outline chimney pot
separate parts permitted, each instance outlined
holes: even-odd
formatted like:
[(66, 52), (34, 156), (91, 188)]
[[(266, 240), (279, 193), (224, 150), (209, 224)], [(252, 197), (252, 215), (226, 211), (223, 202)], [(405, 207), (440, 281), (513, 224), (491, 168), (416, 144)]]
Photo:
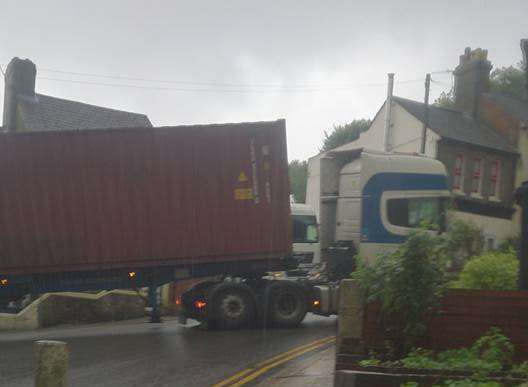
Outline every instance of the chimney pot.
[(23, 60), (15, 56), (10, 62), (7, 67), (6, 74), (6, 84), (9, 84), (15, 90), (17, 95), (21, 95), (33, 97), (35, 94), (36, 66), (31, 60), (27, 59)]
[(463, 55), (460, 56), (460, 63), (455, 69), (453, 73), (455, 78), (455, 108), (468, 113), (476, 117), (478, 110), (478, 105), (481, 94), (489, 91), (490, 72), (492, 67), (491, 63), (487, 59), (488, 50), (477, 48), (472, 51), (470, 47), (466, 47)]

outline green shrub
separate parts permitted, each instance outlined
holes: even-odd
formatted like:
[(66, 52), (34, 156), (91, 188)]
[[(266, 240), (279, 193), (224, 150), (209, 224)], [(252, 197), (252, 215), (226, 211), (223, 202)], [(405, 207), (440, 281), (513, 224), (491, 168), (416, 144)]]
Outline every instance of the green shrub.
[(514, 376), (516, 376), (528, 379), (528, 361), (523, 361), (525, 362), (513, 366), (511, 372)]
[(371, 265), (358, 257), (357, 270), (352, 274), (352, 278), (358, 280), (361, 286), (366, 292), (368, 301), (377, 300), (381, 301), (383, 312), (390, 315), (404, 316), (405, 321), (406, 345), (412, 344), (415, 339), (424, 333), (425, 327), (424, 322), (427, 312), (436, 306), (439, 298), (445, 286), (445, 255), (446, 247), (445, 240), (438, 236), (433, 236), (424, 231), (411, 232), (408, 238), (394, 253), (380, 256)]
[(451, 257), (451, 262), (455, 269), (461, 269), (468, 258), (479, 255), (483, 252), (484, 242), (484, 236), (482, 231), (478, 226), (471, 222), (465, 221), (458, 219), (449, 220), (447, 232), (445, 236), (448, 250), (450, 251)]
[(454, 287), (470, 289), (499, 290), (514, 290), (518, 289), (518, 278), (519, 262), (516, 256), (510, 253), (488, 252), (467, 262), (458, 279), (454, 284)]
[[(360, 365), (367, 366), (375, 365), (389, 368), (402, 367), (413, 369), (455, 371), (468, 371), (474, 374), (462, 380), (447, 380), (433, 386), (438, 387), (501, 387), (500, 383), (488, 379), (490, 374), (503, 371), (511, 367), (514, 348), (509, 338), (503, 334), (499, 328), (492, 327), (470, 347), (447, 350), (436, 353), (430, 350), (418, 348), (412, 350), (403, 358), (393, 361), (381, 361), (375, 358), (371, 358), (360, 362)], [(523, 378), (528, 376), (528, 362), (512, 366), (510, 376)], [(402, 386), (420, 386), (415, 382), (410, 382)]]
[(510, 237), (500, 244), (497, 249), (500, 252), (513, 254), (517, 256), (519, 254), (520, 250), (520, 241), (519, 237)]
[(457, 370), (476, 371), (485, 373), (502, 371), (500, 370), (511, 365), (514, 348), (509, 338), (503, 334), (500, 329), (493, 327), (486, 332), (485, 335), (478, 339), (471, 347), (447, 350), (435, 354), (433, 351), (418, 348), (410, 351), (408, 355), (399, 361), (404, 367), (418, 369), (445, 370)]

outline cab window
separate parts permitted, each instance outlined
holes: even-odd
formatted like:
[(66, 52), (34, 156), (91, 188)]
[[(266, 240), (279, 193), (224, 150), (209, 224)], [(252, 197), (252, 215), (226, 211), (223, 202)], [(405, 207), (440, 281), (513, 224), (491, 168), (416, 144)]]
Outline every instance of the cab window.
[(409, 228), (425, 228), (435, 230), (445, 231), (445, 198), (399, 198), (397, 199), (389, 199), (387, 203), (388, 219), (390, 224), (397, 226)]
[(293, 215), (293, 243), (314, 243), (318, 242), (318, 237), (317, 222), (315, 216)]

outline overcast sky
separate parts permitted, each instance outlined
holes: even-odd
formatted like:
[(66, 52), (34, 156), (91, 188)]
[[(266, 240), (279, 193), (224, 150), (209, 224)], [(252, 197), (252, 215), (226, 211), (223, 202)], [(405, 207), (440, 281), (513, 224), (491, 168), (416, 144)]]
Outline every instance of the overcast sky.
[[(307, 158), (317, 153), (325, 130), (354, 119), (373, 117), (386, 97), (386, 73), (395, 72), (395, 95), (423, 101), (423, 78), (427, 72), (452, 69), (466, 46), (486, 48), (495, 67), (511, 65), (521, 60), (520, 39), (528, 36), (528, 0), (478, 1), (344, 1), (253, 1), (249, 0), (199, 1), (97, 1), (20, 1), (2, 0), (0, 19), (0, 63), (4, 66), (13, 57), (29, 58), (35, 62), (39, 76), (53, 79), (37, 79), (37, 92), (123, 110), (146, 113), (155, 125), (272, 120), (285, 117), (288, 131), (289, 158)], [(450, 74), (433, 74), (432, 91), (432, 100), (452, 83)], [(82, 76), (47, 71), (47, 69), (154, 80), (174, 81), (169, 83)], [(62, 82), (55, 79), (111, 84), (141, 86), (145, 88), (96, 85), (85, 83)], [(3, 105), (3, 84), (0, 100)]]

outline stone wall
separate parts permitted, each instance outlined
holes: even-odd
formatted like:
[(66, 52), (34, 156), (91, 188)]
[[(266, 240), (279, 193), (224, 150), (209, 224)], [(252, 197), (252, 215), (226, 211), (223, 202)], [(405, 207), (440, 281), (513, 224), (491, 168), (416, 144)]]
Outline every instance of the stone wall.
[(145, 302), (136, 292), (120, 290), (104, 291), (95, 294), (71, 292), (63, 293), (51, 293), (43, 295), (17, 314), (0, 313), (0, 330), (27, 330), (54, 326), (62, 324), (81, 324), (122, 320), (141, 317), (145, 315)]

